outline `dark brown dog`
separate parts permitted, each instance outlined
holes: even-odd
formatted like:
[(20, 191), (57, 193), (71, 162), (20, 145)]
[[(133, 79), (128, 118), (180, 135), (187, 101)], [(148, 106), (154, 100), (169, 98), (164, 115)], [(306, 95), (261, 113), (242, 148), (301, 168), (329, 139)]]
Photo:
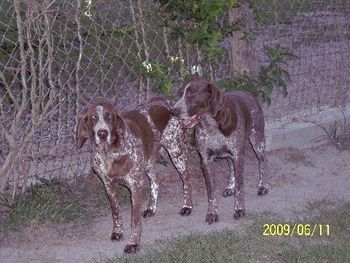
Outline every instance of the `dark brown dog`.
[(186, 171), (187, 157), (187, 139), (185, 130), (180, 119), (171, 115), (167, 102), (161, 98), (155, 98), (133, 110), (120, 114), (109, 102), (94, 103), (83, 116), (79, 124), (77, 134), (78, 147), (82, 147), (90, 137), (93, 142), (92, 165), (94, 170), (103, 181), (109, 198), (114, 226), (111, 237), (112, 240), (120, 240), (123, 234), (121, 214), (119, 208), (116, 187), (118, 183), (126, 186), (130, 189), (132, 202), (131, 236), (124, 250), (127, 253), (136, 251), (140, 245), (141, 225), (141, 207), (142, 203), (141, 194), (143, 178), (145, 171), (150, 179), (151, 185), (151, 194), (147, 208), (143, 213), (144, 217), (152, 216), (155, 212), (159, 186), (154, 167), (158, 152), (162, 146), (167, 150), (183, 181), (184, 191), (184, 205), (180, 212), (181, 215), (190, 215), (192, 207), (191, 185)]
[(258, 102), (250, 93), (241, 91), (232, 91), (225, 94), (205, 79), (197, 77), (185, 84), (179, 91), (179, 96), (181, 97), (172, 110), (173, 114), (182, 118), (186, 127), (195, 127), (196, 146), (201, 158), (202, 169), (205, 177), (209, 204), (208, 213), (205, 220), (210, 224), (219, 220), (217, 200), (214, 188), (214, 179), (209, 163), (216, 158), (227, 158), (229, 165), (229, 178), (228, 185), (223, 194), (224, 197), (234, 195), (235, 199), (234, 212), (234, 218), (242, 217), (245, 213), (243, 186), (244, 148), (246, 139), (249, 139), (259, 161), (259, 172), (258, 195), (263, 195), (268, 192), (268, 188), (265, 173), (267, 163), (265, 155), (264, 118), (263, 112)]

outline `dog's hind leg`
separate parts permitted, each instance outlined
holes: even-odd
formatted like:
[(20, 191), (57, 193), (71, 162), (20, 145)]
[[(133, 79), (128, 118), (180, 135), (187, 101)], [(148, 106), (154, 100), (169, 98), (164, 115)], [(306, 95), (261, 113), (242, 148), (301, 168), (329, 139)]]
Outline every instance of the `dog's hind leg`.
[(162, 144), (167, 151), (183, 182), (183, 187), (184, 203), (182, 208), (179, 213), (182, 216), (186, 216), (191, 214), (193, 206), (192, 197), (192, 186), (189, 173), (188, 172), (188, 140), (186, 130), (182, 126), (180, 122), (176, 118), (172, 118), (169, 124), (163, 135)]
[(181, 142), (175, 146), (174, 144), (171, 148), (167, 148), (170, 157), (181, 178), (183, 182), (183, 187), (184, 203), (182, 208), (179, 213), (182, 216), (186, 216), (191, 214), (193, 206), (192, 197), (192, 187), (191, 182), (188, 171), (187, 170), (187, 163), (188, 159), (187, 152), (187, 148), (181, 146)]
[(259, 164), (259, 176), (258, 189), (257, 194), (260, 195), (264, 195), (268, 193), (269, 185), (268, 187), (267, 176), (267, 162), (265, 150), (265, 138), (263, 134), (263, 132), (260, 132), (253, 130), (252, 133), (249, 138), (250, 142), (257, 157)]
[(158, 196), (159, 190), (159, 185), (158, 180), (156, 175), (154, 166), (154, 162), (151, 162), (153, 163), (149, 165), (146, 170), (146, 173), (150, 180), (151, 190), (151, 192), (147, 208), (143, 213), (143, 217), (150, 217), (154, 215), (156, 210)]
[(170, 151), (169, 150), (169, 154), (172, 160), (174, 165), (179, 173), (180, 176), (183, 182), (183, 187), (184, 203), (182, 208), (179, 213), (182, 216), (186, 216), (191, 214), (193, 206), (192, 197), (192, 187), (188, 171), (187, 170), (187, 149), (183, 149), (177, 154), (174, 153), (176, 152)]

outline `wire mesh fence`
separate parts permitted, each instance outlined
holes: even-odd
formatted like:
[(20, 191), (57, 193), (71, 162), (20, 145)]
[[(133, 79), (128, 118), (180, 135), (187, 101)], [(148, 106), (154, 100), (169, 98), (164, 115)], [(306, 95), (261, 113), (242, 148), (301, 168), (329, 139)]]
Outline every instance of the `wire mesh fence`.
[[(189, 44), (183, 35), (175, 35), (166, 24), (164, 18), (164, 9), (158, 1), (124, 0), (112, 1), (78, 0), (72, 1), (66, 0), (38, 1), (0, 0), (0, 131), (0, 193), (8, 188), (10, 181), (13, 194), (21, 187), (41, 178), (63, 177), (69, 178), (89, 171), (88, 148), (78, 152), (74, 146), (74, 136), (79, 117), (88, 104), (99, 97), (108, 98), (121, 110), (129, 109), (161, 88), (164, 93), (169, 93), (198, 65), (208, 78), (216, 80), (233, 74), (229, 48), (232, 38), (226, 36), (218, 45), (223, 48), (208, 61), (204, 57), (200, 45)], [(274, 89), (271, 106), (265, 108), (266, 120), (271, 121), (295, 114), (303, 115), (326, 106), (343, 106), (350, 101), (349, 85), (350, 81), (350, 2), (343, 0), (281, 0), (249, 0), (249, 6), (255, 16), (253, 33), (249, 31), (250, 41), (254, 55), (256, 69), (268, 62), (262, 46), (280, 44), (290, 49), (297, 57), (287, 61), (286, 68), (292, 77), (288, 87), (288, 96), (284, 97), (279, 89)], [(216, 21), (218, 25), (224, 24), (228, 17), (217, 17)]]
[[(301, 116), (316, 112), (327, 106), (341, 107), (350, 102), (349, 74), (350, 64), (349, 34), (350, 30), (350, 1), (329, 1), (325, 0), (315, 1), (284, 1), (265, 1), (261, 8), (267, 10), (260, 19), (263, 30), (255, 43), (255, 49), (258, 53), (261, 45), (265, 43), (280, 43), (284, 46), (290, 48), (298, 58), (288, 62), (287, 68), (293, 79), (288, 87), (288, 96), (284, 97), (276, 91), (271, 105), (267, 110), (268, 118), (271, 120), (293, 115)], [(260, 53), (255, 57), (263, 58)]]

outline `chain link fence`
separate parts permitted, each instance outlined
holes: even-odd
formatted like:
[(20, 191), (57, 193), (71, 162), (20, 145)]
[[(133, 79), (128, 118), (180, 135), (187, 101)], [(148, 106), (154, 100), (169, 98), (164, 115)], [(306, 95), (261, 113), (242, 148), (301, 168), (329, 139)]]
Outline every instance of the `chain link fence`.
[[(163, 23), (161, 7), (153, 1), (129, 0), (108, 1), (82, 0), (20, 1), (0, 0), (0, 187), (0, 191), (9, 190), (16, 193), (20, 187), (42, 178), (64, 177), (69, 178), (89, 172), (88, 147), (78, 152), (75, 147), (74, 136), (79, 117), (88, 104), (100, 97), (108, 98), (121, 110), (129, 109), (158, 90), (160, 80), (167, 88), (178, 85), (185, 76), (189, 74), (191, 67), (200, 65), (204, 75), (214, 80), (231, 75), (227, 38), (219, 44), (224, 49), (208, 63), (203, 60), (201, 51), (197, 45), (190, 45), (181, 37), (175, 38)], [(292, 76), (288, 88), (288, 96), (284, 97), (278, 89), (274, 90), (271, 106), (265, 108), (266, 120), (271, 121), (293, 115), (304, 115), (327, 106), (341, 107), (350, 102), (350, 2), (343, 0), (281, 0), (248, 0), (255, 17), (254, 39), (251, 43), (257, 68), (268, 62), (262, 46), (280, 44), (290, 49), (297, 57), (286, 62), (286, 68)], [(158, 61), (167, 62), (166, 76), (170, 81), (147, 74), (151, 66), (153, 71), (161, 71)], [(222, 23), (223, 18), (216, 21)]]
[(258, 7), (264, 10), (263, 17), (259, 17), (261, 32), (254, 44), (257, 58), (260, 64), (264, 63), (264, 57), (259, 51), (262, 45), (268, 43), (279, 43), (291, 50), (299, 58), (288, 61), (287, 68), (293, 79), (288, 86), (288, 96), (284, 97), (276, 89), (273, 96), (271, 106), (266, 109), (267, 119), (271, 121), (285, 117), (298, 117), (321, 111), (325, 106), (338, 107), (343, 107), (350, 102), (350, 77), (348, 73), (350, 69), (350, 2), (343, 0), (325, 0), (299, 1), (295, 0), (265, 1)]

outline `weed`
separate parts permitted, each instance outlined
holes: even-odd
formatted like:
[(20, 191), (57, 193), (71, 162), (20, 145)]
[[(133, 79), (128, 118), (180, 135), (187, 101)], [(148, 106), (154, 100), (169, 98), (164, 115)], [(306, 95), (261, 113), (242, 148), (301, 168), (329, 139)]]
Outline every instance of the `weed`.
[(275, 47), (264, 46), (265, 53), (269, 60), (269, 62), (267, 65), (261, 66), (259, 74), (256, 80), (246, 75), (242, 75), (231, 78), (225, 78), (218, 81), (218, 86), (225, 91), (234, 89), (237, 90), (245, 90), (250, 92), (256, 96), (260, 95), (263, 101), (270, 105), (272, 93), (274, 88), (277, 87), (281, 88), (283, 95), (286, 96), (287, 94), (287, 84), (291, 79), (289, 72), (284, 69), (282, 65), (286, 65), (286, 60), (296, 57), (291, 51), (285, 48), (280, 45), (276, 45)]
[(325, 133), (325, 134), (317, 137), (312, 140), (314, 142), (319, 142), (325, 139), (328, 139), (330, 143), (334, 145), (338, 148), (344, 150), (342, 149), (350, 148), (350, 126), (347, 122), (345, 114), (343, 111), (340, 111), (342, 115), (342, 118), (341, 118), (337, 116), (337, 120), (336, 120), (331, 124), (327, 127), (325, 127), (315, 122), (310, 122), (321, 128)]

